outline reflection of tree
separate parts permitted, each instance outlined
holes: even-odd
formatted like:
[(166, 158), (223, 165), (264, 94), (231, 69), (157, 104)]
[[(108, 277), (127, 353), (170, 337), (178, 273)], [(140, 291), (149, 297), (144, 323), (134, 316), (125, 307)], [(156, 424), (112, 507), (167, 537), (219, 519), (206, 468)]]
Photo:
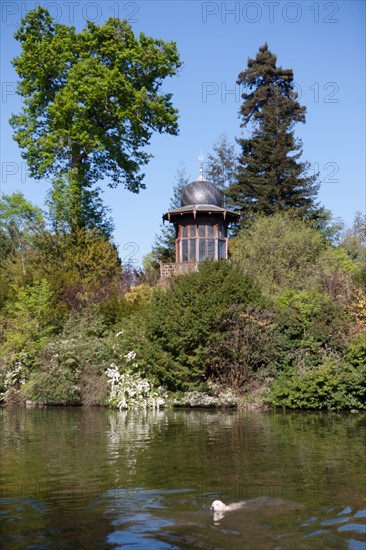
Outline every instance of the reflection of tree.
[(291, 476), (290, 481), (294, 486), (300, 486), (304, 488), (303, 495), (315, 497), (319, 503), (333, 502), (338, 498), (344, 502), (349, 502), (348, 497), (350, 497), (361, 506), (364, 498), (364, 473), (366, 464), (364, 438), (365, 414), (354, 416), (347, 414), (317, 413), (305, 413), (289, 412), (282, 416), (275, 415), (272, 424), (272, 437), (293, 449), (292, 458), (297, 467), (288, 471)]
[[(108, 411), (101, 409), (62, 408), (27, 411), (20, 409), (3, 409), (0, 414), (1, 476), (4, 496), (19, 499), (6, 505), (9, 518), (23, 497), (21, 516), (26, 531), (32, 532), (33, 510), (39, 510), (40, 518), (35, 529), (55, 529), (55, 533), (74, 525), (95, 522), (99, 531), (106, 533), (111, 526), (106, 517), (113, 518), (124, 507), (144, 508), (158, 502), (167, 510), (177, 505), (187, 507), (206, 505), (216, 497), (228, 502), (258, 497), (283, 498), (311, 504), (344, 503), (357, 505), (363, 481), (364, 445), (362, 434), (364, 415), (336, 415), (313, 413), (259, 413), (254, 411), (174, 410), (147, 411), (143, 413)], [(176, 496), (173, 491), (193, 491), (182, 497)]]

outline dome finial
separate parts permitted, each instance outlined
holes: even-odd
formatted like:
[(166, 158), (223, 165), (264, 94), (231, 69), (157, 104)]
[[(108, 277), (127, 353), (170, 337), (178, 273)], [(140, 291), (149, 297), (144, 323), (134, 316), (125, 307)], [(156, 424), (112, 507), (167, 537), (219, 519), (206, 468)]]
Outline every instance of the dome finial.
[(199, 162), (200, 160), (200, 164), (199, 175), (198, 180), (202, 180), (204, 179), (203, 172), (203, 166), (204, 156), (201, 152), (198, 158)]

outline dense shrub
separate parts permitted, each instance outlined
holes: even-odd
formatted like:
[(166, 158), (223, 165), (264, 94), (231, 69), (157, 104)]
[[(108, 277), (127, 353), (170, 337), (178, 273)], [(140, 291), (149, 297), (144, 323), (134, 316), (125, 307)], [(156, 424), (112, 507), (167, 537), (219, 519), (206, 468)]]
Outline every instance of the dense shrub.
[(14, 287), (14, 296), (12, 301), (7, 303), (5, 308), (6, 324), (6, 344), (4, 351), (8, 348), (17, 351), (22, 349), (26, 343), (37, 343), (52, 333), (54, 329), (53, 323), (54, 319), (54, 313), (52, 307), (52, 294), (49, 283), (43, 279), (40, 281), (36, 281), (32, 284), (24, 287)]
[(293, 213), (278, 213), (270, 217), (260, 216), (254, 218), (250, 228), (242, 229), (232, 243), (231, 248), (231, 256), (245, 274), (252, 275), (260, 285), (264, 294), (268, 296), (279, 295), (289, 288), (296, 292), (316, 288), (329, 294), (331, 298), (347, 303), (355, 281), (360, 278), (360, 266), (354, 262), (342, 248), (336, 248), (327, 243), (322, 234)]
[(287, 288), (301, 290), (309, 287), (309, 280), (313, 285), (314, 266), (326, 247), (322, 235), (302, 220), (290, 214), (279, 213), (270, 217), (262, 216), (254, 218), (250, 228), (241, 230), (238, 235), (233, 241), (231, 248), (231, 254), (233, 259), (244, 273), (251, 275), (260, 285), (264, 293), (270, 296), (281, 292)]
[(55, 366), (48, 369), (47, 371), (34, 373), (31, 377), (29, 381), (24, 387), (23, 391), (25, 395), (27, 394), (35, 403), (60, 404), (81, 404), (81, 399), (78, 387), (79, 374), (78, 370), (66, 364), (62, 366)]
[(260, 292), (251, 279), (242, 275), (236, 268), (226, 262), (213, 262), (209, 261), (201, 264), (198, 272), (178, 277), (167, 290), (157, 290), (152, 300), (148, 316), (146, 333), (149, 340), (158, 344), (162, 351), (170, 356), (175, 378), (175, 389), (196, 389), (206, 378), (206, 360), (208, 347), (216, 332), (222, 331), (222, 320), (231, 306), (238, 305), (244, 307), (260, 299)]
[(69, 403), (98, 404), (102, 402), (107, 392), (106, 382), (103, 377), (105, 369), (113, 358), (113, 339), (100, 317), (96, 316), (94, 307), (78, 315), (70, 315), (61, 334), (48, 340), (40, 350), (29, 375), (29, 383), (22, 388), (23, 397), (31, 400), (53, 403)]
[(274, 406), (295, 409), (317, 409), (340, 410), (366, 409), (366, 363), (357, 368), (330, 361), (303, 375), (295, 374), (289, 377), (281, 376), (273, 383), (268, 401)]
[[(78, 231), (70, 234), (47, 231), (41, 212), (17, 195), (6, 199), (0, 213), (4, 226), (0, 232), (0, 242), (6, 247), (0, 257), (2, 272), (0, 286), (0, 400), (19, 402), (28, 398), (38, 402), (123, 405), (128, 397), (134, 407), (134, 392), (138, 392), (143, 403), (160, 386), (175, 392), (192, 391), (181, 403), (197, 403), (198, 395), (209, 395), (203, 401), (213, 403), (212, 382), (222, 391), (224, 386), (231, 392), (256, 391), (263, 396), (272, 382), (271, 401), (276, 406), (303, 408), (355, 409), (364, 407), (366, 350), (366, 258), (364, 218), (358, 217), (351, 232), (347, 232), (339, 247), (331, 246), (324, 236), (292, 214), (258, 217), (232, 241), (230, 262), (202, 262), (198, 272), (172, 279), (167, 290), (140, 283), (145, 280), (138, 271), (121, 265), (115, 246), (96, 231)], [(116, 366), (121, 387), (111, 401), (110, 365)]]
[[(128, 369), (121, 373), (117, 365), (112, 363), (106, 372), (110, 389), (106, 402), (109, 405), (117, 407), (121, 410), (126, 409), (155, 409), (166, 404), (166, 396), (162, 388), (156, 388), (149, 379), (142, 377), (140, 373), (136, 372), (132, 372)], [(127, 357), (135, 359), (135, 352), (131, 352)]]
[(274, 343), (274, 333), (276, 326), (275, 317), (273, 312), (257, 307), (250, 306), (245, 309), (239, 305), (235, 305), (227, 310), (221, 319), (217, 331), (213, 333), (209, 346), (206, 360), (208, 376), (215, 382), (238, 390), (255, 377), (256, 373), (261, 369), (265, 368), (276, 360), (277, 355)]
[(344, 358), (345, 364), (356, 368), (358, 367), (362, 369), (366, 364), (366, 329), (360, 333), (355, 335), (354, 337), (349, 343), (345, 351)]
[(347, 315), (340, 305), (331, 300), (329, 296), (323, 292), (316, 290), (296, 292), (292, 290), (287, 290), (276, 299), (278, 307), (277, 316), (277, 327), (275, 333), (275, 344), (278, 351), (278, 362), (284, 368), (291, 366), (303, 371), (310, 368), (314, 368), (322, 364), (328, 355), (340, 354), (344, 348), (349, 330), (349, 323)]

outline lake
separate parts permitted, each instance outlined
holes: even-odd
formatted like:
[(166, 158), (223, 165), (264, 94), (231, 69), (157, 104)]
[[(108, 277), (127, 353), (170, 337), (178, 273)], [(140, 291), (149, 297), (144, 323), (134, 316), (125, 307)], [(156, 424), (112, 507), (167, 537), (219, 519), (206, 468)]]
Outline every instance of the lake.
[[(123, 413), (96, 408), (50, 408), (27, 410), (20, 408), (2, 408), (0, 412), (0, 546), (6, 550), (29, 549), (102, 549), (115, 548), (168, 549), (249, 549), (262, 550), (339, 549), (366, 550), (366, 507), (365, 464), (366, 414), (185, 410), (168, 410)], [(228, 503), (247, 501), (242, 508), (219, 515), (211, 513), (210, 504), (216, 498)]]

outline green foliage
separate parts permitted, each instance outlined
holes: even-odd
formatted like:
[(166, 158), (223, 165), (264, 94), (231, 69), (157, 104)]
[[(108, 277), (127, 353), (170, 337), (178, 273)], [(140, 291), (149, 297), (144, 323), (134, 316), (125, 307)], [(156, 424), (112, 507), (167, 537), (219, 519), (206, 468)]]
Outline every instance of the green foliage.
[(354, 336), (349, 343), (345, 351), (344, 358), (345, 364), (357, 368), (361, 369), (365, 367), (366, 363), (366, 329), (364, 331)]
[(289, 290), (278, 298), (279, 310), (277, 320), (277, 326), (275, 338), (275, 344), (278, 350), (278, 359), (283, 368), (289, 366), (295, 367), (299, 373), (315, 368), (322, 364), (328, 356), (341, 353), (346, 344), (349, 327), (348, 319), (341, 307), (335, 303), (325, 294), (316, 290), (296, 292)]
[[(126, 291), (122, 270), (115, 247), (95, 230), (90, 232), (77, 231), (70, 235), (56, 235), (43, 231), (34, 235), (24, 251), (18, 250), (4, 261), (4, 272), (8, 281), (14, 280), (5, 287), (3, 314), (1, 321), (2, 331), (1, 349), (3, 360), (0, 366), (0, 383), (9, 379), (10, 373), (16, 371), (18, 377), (13, 379), (12, 389), (18, 391), (25, 398), (53, 403), (80, 402), (91, 404), (102, 403), (107, 388), (103, 380), (101, 366), (106, 358), (110, 361), (110, 350), (105, 348), (108, 340), (104, 340), (108, 328), (94, 310), (90, 315), (92, 304), (98, 304), (109, 297)], [(86, 327), (80, 325), (78, 311), (89, 312), (89, 318)], [(69, 311), (73, 311), (73, 318), (78, 325), (70, 331)], [(9, 386), (2, 390), (12, 400), (16, 397)], [(25, 367), (19, 356), (31, 356)], [(27, 383), (20, 387), (20, 375)], [(61, 332), (60, 338), (53, 335)]]
[(360, 212), (356, 212), (353, 223), (352, 227), (345, 232), (343, 239), (340, 246), (345, 250), (352, 260), (357, 261), (355, 262), (361, 261), (366, 262), (366, 214)]
[(292, 213), (278, 213), (270, 217), (259, 216), (254, 219), (250, 229), (242, 229), (234, 240), (230, 249), (232, 258), (244, 272), (254, 277), (259, 283), (265, 293), (270, 296), (279, 293), (287, 288), (302, 289), (314, 285), (314, 267), (325, 248), (325, 244), (320, 234)]
[(361, 275), (360, 267), (354, 262), (353, 262), (342, 248), (327, 247), (320, 256), (314, 267), (314, 283), (320, 285), (335, 302), (342, 304), (347, 308), (351, 300), (351, 297), (357, 285)]
[(346, 231), (340, 244), (340, 248), (342, 248), (358, 268), (359, 270), (357, 276), (359, 283), (366, 289), (366, 214), (360, 212), (356, 212), (352, 227)]
[[(352, 259), (343, 246), (337, 248), (327, 245), (322, 235), (297, 217), (289, 214), (276, 214), (270, 218), (257, 217), (251, 231), (242, 230), (234, 241), (233, 261), (207, 262), (201, 264), (198, 272), (174, 278), (166, 290), (139, 283), (136, 274), (123, 271), (114, 246), (95, 231), (75, 231), (71, 234), (54, 234), (42, 229), (33, 231), (26, 247), (17, 249), (2, 262), (7, 283), (2, 312), (2, 362), (0, 366), (0, 398), (14, 402), (28, 398), (38, 402), (94, 405), (106, 403), (111, 390), (106, 373), (115, 364), (117, 369), (129, 396), (140, 386), (142, 397), (157, 397), (149, 392), (160, 386), (173, 391), (206, 391), (211, 382), (239, 393), (257, 391), (264, 396), (271, 379), (274, 384), (269, 397), (276, 406), (308, 408), (360, 409), (364, 388), (363, 374), (366, 361), (365, 325), (366, 313), (364, 291), (354, 282), (360, 265)], [(109, 403), (120, 406), (127, 394), (121, 389)], [(196, 394), (189, 395), (183, 402), (196, 403)]]
[(77, 386), (78, 378), (78, 372), (67, 366), (50, 369), (45, 372), (40, 372), (33, 375), (23, 389), (24, 395), (28, 395), (34, 403), (46, 403), (50, 405), (63, 405), (80, 404), (80, 393)]
[(102, 319), (104, 324), (109, 328), (119, 326), (127, 320), (132, 318), (136, 318), (143, 323), (143, 317), (151, 300), (153, 289), (145, 283), (140, 285), (132, 286), (127, 292), (115, 293), (117, 292), (112, 293), (99, 303), (97, 309), (97, 315)]
[(7, 354), (2, 350), (0, 366), (0, 401), (5, 400), (19, 402), (19, 391), (26, 382), (33, 367), (37, 350), (33, 348), (32, 350), (28, 349), (27, 351), (15, 351), (13, 350)]
[(324, 291), (335, 301), (342, 302), (345, 306), (349, 301), (352, 290), (359, 275), (359, 270), (357, 266), (347, 255), (342, 248), (338, 248), (326, 243), (321, 232), (317, 231), (309, 224), (300, 218), (293, 212), (278, 213), (270, 217), (262, 216), (255, 217), (250, 228), (243, 228), (232, 242), (230, 247), (231, 257), (245, 273), (255, 278), (260, 284), (264, 294), (270, 297), (278, 295), (289, 289), (296, 291), (316, 289)]
[(115, 248), (110, 242), (99, 235), (95, 230), (87, 232), (81, 230), (67, 237), (62, 241), (63, 265), (63, 269), (66, 283), (70, 286), (76, 287), (79, 285), (84, 288), (86, 292), (98, 286), (99, 287), (109, 279), (115, 276), (122, 274), (122, 268)]
[(293, 129), (296, 122), (305, 123), (305, 108), (298, 103), (293, 77), (293, 71), (276, 66), (276, 57), (266, 45), (261, 46), (255, 59), (248, 59), (247, 69), (239, 74), (237, 83), (244, 86), (247, 91), (242, 94), (243, 103), (240, 109), (241, 127), (253, 129), (251, 137), (237, 140), (243, 150), (238, 159), (239, 164), (236, 182), (231, 185), (227, 191), (229, 203), (242, 214), (242, 223), (248, 227), (252, 215), (260, 213), (270, 215), (276, 212), (296, 208), (302, 217), (317, 217), (319, 213), (314, 201), (319, 186), (316, 182), (316, 175), (308, 176), (309, 163), (301, 162), (302, 148), (301, 140), (295, 138)]
[(22, 388), (23, 397), (38, 402), (44, 402), (58, 404), (83, 404), (90, 405), (102, 403), (107, 394), (107, 386), (104, 377), (105, 370), (113, 359), (113, 353), (112, 344), (114, 336), (109, 333), (108, 329), (92, 307), (79, 314), (70, 315), (64, 325), (62, 333), (49, 339), (40, 350), (34, 363), (27, 383)]
[(6, 268), (14, 262), (15, 257), (18, 258), (21, 271), (24, 277), (26, 269), (26, 259), (27, 251), (31, 245), (35, 235), (44, 230), (44, 216), (41, 209), (25, 199), (24, 195), (18, 191), (9, 195), (3, 193), (0, 203), (0, 257), (2, 272), (0, 279), (0, 310), (4, 307), (8, 296), (13, 294), (12, 286), (15, 281)]
[(269, 399), (272, 405), (279, 407), (298, 409), (316, 409), (343, 410), (366, 409), (366, 363), (357, 368), (348, 367), (329, 361), (318, 368), (303, 375), (295, 374), (290, 377), (281, 377), (273, 383)]
[(142, 33), (136, 38), (131, 27), (124, 21), (114, 18), (109, 19), (100, 27), (89, 21), (83, 30), (77, 33), (74, 27), (55, 23), (46, 8), (38, 7), (23, 18), (15, 36), (21, 46), (21, 54), (12, 61), (19, 77), (18, 91), (22, 95), (24, 106), (20, 114), (13, 115), (10, 122), (15, 131), (14, 137), (22, 151), (32, 177), (39, 179), (50, 176), (67, 178), (71, 197), (69, 224), (74, 229), (85, 227), (83, 200), (93, 184), (108, 175), (112, 178), (112, 187), (122, 182), (130, 191), (137, 192), (144, 187), (140, 168), (148, 162), (149, 156), (145, 151), (153, 132), (177, 134), (177, 110), (172, 106), (171, 94), (160, 92), (164, 79), (175, 74), (181, 65), (175, 43), (150, 38)]
[[(58, 315), (62, 319), (69, 309), (77, 310), (84, 306), (99, 302), (123, 286), (122, 275), (122, 267), (115, 246), (103, 237), (95, 229), (89, 232), (78, 230), (71, 234), (56, 235), (48, 232), (43, 232), (34, 236), (31, 243), (24, 252), (18, 251), (12, 258), (5, 261), (5, 276), (18, 287), (26, 286), (42, 279), (47, 280), (54, 297), (53, 304)], [(7, 301), (12, 300), (11, 286), (6, 289), (8, 294)]]
[[(98, 187), (93, 189), (83, 189), (81, 198), (82, 220), (82, 224), (86, 231), (95, 230), (107, 239), (111, 239), (114, 228), (114, 224), (110, 215), (111, 209), (103, 204), (101, 196), (102, 190)], [(52, 188), (48, 194), (47, 202), (49, 210), (48, 214), (53, 230), (57, 233), (69, 233), (72, 229), (71, 223), (72, 217), (72, 212), (71, 208), (72, 202), (72, 189), (70, 184), (65, 177), (56, 178), (53, 181)]]
[(276, 360), (278, 354), (274, 344), (276, 324), (274, 313), (258, 306), (244, 308), (238, 304), (228, 308), (222, 318), (217, 332), (213, 334), (208, 347), (208, 352), (206, 360), (208, 374), (210, 378), (221, 385), (242, 391), (260, 370), (264, 370)]
[[(283, 374), (279, 373), (272, 385), (269, 401), (273, 405), (287, 408), (343, 410), (366, 409), (366, 340), (365, 333), (361, 333), (351, 340), (344, 352), (342, 361), (333, 353), (333, 359), (326, 359), (331, 355), (332, 347), (334, 353), (334, 339), (339, 341), (339, 334), (332, 334), (332, 327), (328, 327), (328, 332), (327, 354), (323, 353), (316, 362), (316, 348), (309, 349), (309, 342), (302, 341), (298, 349), (298, 353), (293, 353), (296, 369), (287, 369)], [(309, 327), (313, 335), (313, 345), (321, 341), (316, 342), (315, 337), (320, 338), (321, 334), (315, 332), (319, 326), (316, 311), (314, 321), (310, 323), (312, 311), (307, 308), (305, 315)], [(282, 349), (286, 348), (282, 340)], [(308, 354), (304, 355), (308, 345)], [(324, 312), (320, 313), (324, 316)]]
[(21, 192), (15, 192), (10, 195), (2, 194), (0, 205), (0, 219), (2, 227), (7, 229), (10, 234), (13, 227), (17, 234), (43, 226), (44, 222), (44, 214), (42, 210), (27, 200)]
[(6, 305), (5, 314), (7, 322), (6, 334), (7, 338), (7, 346), (16, 350), (21, 349), (28, 341), (39, 342), (52, 332), (54, 328), (52, 325), (53, 314), (52, 303), (52, 294), (49, 283), (45, 279), (34, 282), (31, 286), (14, 288), (14, 301)]
[(154, 342), (158, 343), (162, 350), (169, 354), (174, 365), (175, 387), (185, 389), (193, 389), (205, 380), (206, 374), (205, 358), (207, 353), (206, 348), (212, 338), (214, 332), (219, 330), (220, 320), (230, 306), (238, 303), (245, 306), (259, 298), (259, 291), (248, 277), (243, 277), (239, 271), (226, 262), (209, 262), (201, 263), (199, 272), (182, 276), (173, 281), (167, 291), (157, 290), (153, 298), (147, 321), (147, 337)]
[(10, 253), (14, 253), (18, 250), (24, 250), (29, 240), (29, 236), (44, 227), (44, 214), (42, 210), (26, 199), (22, 193), (15, 192), (10, 195), (3, 194), (0, 203), (0, 260), (5, 259)]

